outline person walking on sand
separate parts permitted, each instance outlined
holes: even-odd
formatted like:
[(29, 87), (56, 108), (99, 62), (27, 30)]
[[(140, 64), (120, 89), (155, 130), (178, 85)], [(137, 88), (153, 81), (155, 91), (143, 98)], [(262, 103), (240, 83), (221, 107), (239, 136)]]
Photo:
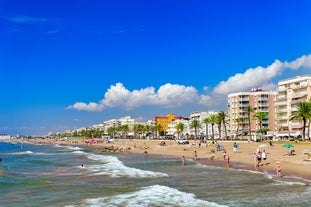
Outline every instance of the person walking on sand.
[(264, 149), (261, 154), (262, 161), (266, 161), (267, 159), (267, 155)]
[(185, 156), (183, 154), (181, 161), (182, 161), (182, 165), (185, 165)]
[(197, 160), (198, 158), (198, 156), (197, 151), (194, 151), (194, 159)]
[(282, 169), (279, 161), (277, 161), (276, 164), (276, 175), (277, 177), (281, 177), (282, 176), (281, 171)]
[(255, 165), (256, 169), (258, 166), (258, 156), (256, 152), (253, 153), (253, 158)]

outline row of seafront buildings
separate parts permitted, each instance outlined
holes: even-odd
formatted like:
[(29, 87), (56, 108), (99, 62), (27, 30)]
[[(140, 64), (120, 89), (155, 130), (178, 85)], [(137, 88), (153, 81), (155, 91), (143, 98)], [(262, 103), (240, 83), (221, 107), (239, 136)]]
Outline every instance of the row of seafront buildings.
[[(227, 125), (228, 134), (232, 136), (240, 129), (239, 127), (248, 132), (249, 130), (253, 133), (260, 129), (260, 125), (259, 120), (253, 118), (253, 114), (257, 112), (268, 112), (268, 118), (262, 121), (262, 127), (269, 130), (270, 135), (277, 136), (296, 136), (301, 135), (303, 125), (301, 121), (294, 120), (290, 120), (291, 115), (297, 110), (297, 103), (310, 100), (311, 94), (311, 75), (305, 75), (283, 80), (278, 82), (278, 87), (276, 91), (266, 91), (259, 89), (254, 89), (248, 92), (239, 92), (228, 94), (227, 116), (228, 126)], [(193, 113), (187, 118), (170, 114), (163, 116), (155, 116), (154, 119), (141, 124), (152, 126), (160, 124), (166, 135), (170, 136), (177, 135), (177, 131), (176, 127), (178, 123), (183, 123), (184, 126), (183, 135), (195, 135), (195, 129), (190, 127), (192, 120), (197, 120), (201, 123), (201, 127), (197, 130), (197, 135), (205, 137), (207, 134), (211, 136), (213, 129), (215, 137), (216, 137), (220, 134), (217, 126), (212, 129), (212, 125), (203, 124), (203, 120), (213, 114), (217, 114), (218, 112), (211, 111), (207, 112), (197, 112)], [(129, 116), (116, 119), (108, 120), (101, 124), (92, 126), (93, 128), (100, 129), (106, 132), (109, 127), (116, 127), (124, 125), (128, 125), (130, 128), (138, 123)], [(249, 106), (254, 110), (250, 113), (250, 121), (246, 110)], [(239, 118), (243, 118), (244, 122), (238, 124), (236, 121)], [(220, 133), (224, 136), (226, 133)], [(133, 132), (129, 132), (130, 136)]]
[(259, 121), (252, 118), (249, 126), (249, 121), (247, 117), (246, 110), (247, 106), (251, 106), (254, 110), (252, 114), (259, 111), (268, 113), (268, 119), (263, 120), (262, 127), (268, 128), (271, 135), (280, 137), (285, 136), (292, 136), (296, 137), (302, 134), (303, 122), (296, 120), (290, 120), (290, 117), (298, 110), (297, 107), (298, 103), (302, 102), (309, 101), (311, 96), (311, 75), (306, 75), (304, 76), (299, 76), (280, 81), (279, 80), (277, 90), (268, 92), (261, 90), (255, 89), (250, 92), (233, 93), (228, 95), (228, 112), (230, 123), (230, 129), (233, 130), (237, 128), (237, 124), (234, 120), (241, 117), (246, 118), (243, 124), (246, 129), (249, 129), (253, 132), (259, 129)]

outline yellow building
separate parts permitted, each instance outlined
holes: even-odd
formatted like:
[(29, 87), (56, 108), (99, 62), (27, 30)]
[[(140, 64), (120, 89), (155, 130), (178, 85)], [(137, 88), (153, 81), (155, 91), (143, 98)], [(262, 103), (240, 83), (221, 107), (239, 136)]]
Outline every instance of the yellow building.
[(175, 115), (170, 113), (165, 116), (155, 116), (154, 118), (156, 125), (160, 125), (161, 127), (160, 131), (164, 131), (166, 132), (168, 128), (168, 124), (172, 123), (175, 120), (180, 119), (184, 119), (184, 117), (179, 116), (175, 116)]

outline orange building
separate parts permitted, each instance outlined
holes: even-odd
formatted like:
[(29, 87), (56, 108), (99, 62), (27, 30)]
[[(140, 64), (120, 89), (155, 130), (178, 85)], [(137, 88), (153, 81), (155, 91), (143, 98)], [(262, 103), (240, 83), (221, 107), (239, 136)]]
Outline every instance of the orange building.
[(161, 131), (167, 131), (168, 127), (168, 124), (173, 122), (175, 120), (180, 119), (184, 119), (184, 117), (180, 116), (175, 116), (175, 115), (170, 113), (165, 116), (155, 116), (154, 118), (156, 125), (160, 125), (161, 127)]

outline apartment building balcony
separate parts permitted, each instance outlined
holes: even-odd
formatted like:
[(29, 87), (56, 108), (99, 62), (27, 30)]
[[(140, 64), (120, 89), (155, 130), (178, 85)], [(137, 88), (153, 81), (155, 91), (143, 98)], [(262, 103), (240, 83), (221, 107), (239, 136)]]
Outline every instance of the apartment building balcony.
[(307, 88), (308, 84), (306, 83), (301, 83), (303, 84), (299, 84), (297, 85), (295, 84), (291, 85), (291, 89), (296, 90), (296, 89)]
[(285, 100), (287, 100), (287, 95), (278, 95), (277, 98), (278, 101)]
[(275, 117), (275, 120), (279, 121), (280, 120), (287, 120), (289, 118), (286, 116), (279, 116)]
[(275, 112), (278, 113), (287, 112), (289, 110), (286, 108), (279, 108), (281, 109), (276, 109)]
[(246, 108), (250, 105), (248, 104), (243, 104), (239, 106), (240, 110), (242, 108)]
[(287, 101), (282, 101), (281, 102), (277, 102), (276, 101), (275, 106), (286, 106), (287, 105)]
[(296, 128), (294, 129), (301, 128), (303, 127), (303, 124), (298, 122), (295, 122), (290, 124), (291, 128)]
[(265, 108), (257, 108), (257, 110), (255, 111), (265, 112), (269, 113), (269, 109)]
[(308, 95), (308, 92), (306, 91), (302, 92), (294, 93), (292, 95), (292, 98), (295, 98), (304, 97)]
[(306, 100), (300, 99), (296, 100), (292, 100), (291, 102), (291, 105), (296, 105), (301, 102), (304, 102)]
[(276, 126), (277, 128), (288, 127), (288, 124), (286, 123), (280, 123), (276, 124)]
[(281, 87), (280, 87), (276, 90), (279, 92), (283, 92), (288, 90), (289, 89), (283, 86)]

